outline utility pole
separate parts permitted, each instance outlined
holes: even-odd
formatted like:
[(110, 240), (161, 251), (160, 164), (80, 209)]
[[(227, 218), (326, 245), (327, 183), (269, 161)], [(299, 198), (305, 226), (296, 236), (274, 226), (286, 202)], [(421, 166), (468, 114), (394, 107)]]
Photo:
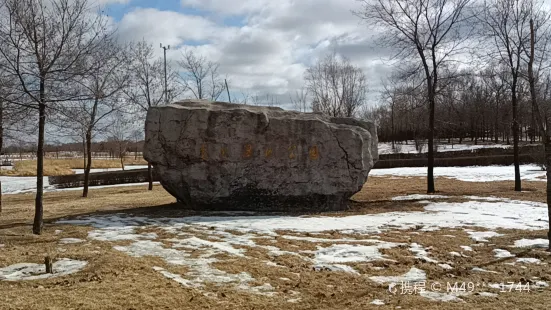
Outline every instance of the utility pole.
[(225, 85), (227, 92), (228, 99), (231, 104), (231, 99), (229, 90), (228, 86), (227, 79), (225, 79)]
[(168, 98), (167, 81), (167, 70), (166, 55), (166, 51), (170, 49), (170, 45), (166, 46), (163, 46), (161, 42), (160, 46), (164, 51), (164, 70), (165, 88), (164, 92), (165, 94), (165, 103), (168, 104)]

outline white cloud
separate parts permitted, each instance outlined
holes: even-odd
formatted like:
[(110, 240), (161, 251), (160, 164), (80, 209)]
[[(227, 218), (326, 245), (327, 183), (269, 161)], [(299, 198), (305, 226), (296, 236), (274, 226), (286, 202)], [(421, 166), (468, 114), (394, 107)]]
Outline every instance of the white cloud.
[(131, 0), (96, 0), (96, 2), (100, 5), (115, 4), (126, 4), (130, 3)]
[[(219, 61), (221, 74), (228, 75), (232, 89), (243, 91), (250, 94), (261, 93), (279, 94), (285, 100), (289, 98), (288, 94), (301, 87), (305, 69), (317, 59), (332, 51), (336, 51), (364, 69), (370, 81), (370, 89), (377, 90), (382, 76), (389, 72), (382, 64), (381, 56), (389, 55), (381, 49), (374, 47), (371, 33), (351, 11), (359, 9), (357, 1), (323, 0), (283, 0), (279, 1), (257, 0), (180, 0), (183, 8), (193, 8), (206, 12), (206, 16), (196, 16), (175, 12), (139, 8), (128, 13), (121, 19), (119, 27), (122, 37), (132, 40), (146, 39), (156, 45), (160, 43), (193, 49), (212, 60)], [(223, 20), (233, 20), (242, 19), (243, 25), (225, 26)], [(167, 57), (173, 60), (180, 55), (178, 51), (172, 50)], [(379, 95), (374, 92), (371, 96), (375, 102)]]
[(180, 0), (183, 7), (190, 7), (225, 15), (241, 15), (259, 11), (270, 5), (279, 5), (279, 1), (261, 0)]
[(179, 45), (188, 40), (208, 40), (215, 39), (217, 35), (218, 27), (213, 23), (201, 16), (185, 15), (171, 11), (162, 11), (151, 8), (138, 8), (126, 14), (120, 22), (119, 29), (121, 35), (124, 39), (131, 40), (139, 40), (144, 39), (151, 42), (175, 45)]

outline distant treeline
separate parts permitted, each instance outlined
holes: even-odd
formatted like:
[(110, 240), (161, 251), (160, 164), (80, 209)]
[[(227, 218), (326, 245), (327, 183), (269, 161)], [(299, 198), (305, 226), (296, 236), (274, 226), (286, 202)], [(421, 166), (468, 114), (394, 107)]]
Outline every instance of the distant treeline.
[[(44, 147), (45, 156), (62, 158), (69, 157), (82, 157), (84, 153), (84, 147), (82, 143), (67, 143), (63, 144), (54, 145), (46, 144)], [(91, 145), (92, 156), (97, 157), (119, 158), (119, 146), (120, 142), (116, 141), (102, 141), (100, 142), (93, 142)], [(36, 155), (36, 145), (32, 144), (26, 144), (18, 145), (12, 144), (2, 148), (2, 155), (18, 156), (25, 154), (31, 154)], [(125, 156), (140, 156), (143, 150), (144, 141), (136, 141), (124, 141), (126, 147)]]

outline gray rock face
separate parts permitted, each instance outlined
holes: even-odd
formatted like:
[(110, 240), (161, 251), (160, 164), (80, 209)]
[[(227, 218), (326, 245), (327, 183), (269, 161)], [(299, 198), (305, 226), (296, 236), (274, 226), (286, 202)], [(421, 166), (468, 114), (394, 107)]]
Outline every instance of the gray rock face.
[(147, 116), (144, 158), (153, 165), (165, 189), (190, 209), (276, 211), (314, 211), (337, 210), (346, 207), (349, 198), (362, 188), (374, 163), (378, 159), (377, 136), (374, 124), (350, 118), (333, 118), (314, 113), (301, 113), (269, 107), (258, 107), (226, 103), (193, 100), (181, 102), (166, 106), (150, 108)]

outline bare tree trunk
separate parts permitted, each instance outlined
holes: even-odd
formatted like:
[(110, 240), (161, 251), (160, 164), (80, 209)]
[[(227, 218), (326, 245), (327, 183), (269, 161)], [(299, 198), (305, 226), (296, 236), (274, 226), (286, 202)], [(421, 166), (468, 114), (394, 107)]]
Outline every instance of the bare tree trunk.
[(499, 132), (499, 94), (496, 94), (496, 103), (495, 122), (495, 141), (493, 141), (497, 144), (499, 141), (498, 134), (499, 136), (498, 130)]
[(394, 102), (392, 102), (391, 105), (391, 129), (392, 139), (391, 137), (392, 145), (392, 149), (394, 153), (395, 147), (395, 133), (394, 116)]
[(435, 112), (435, 102), (434, 93), (429, 94), (429, 125), (428, 148), (428, 164), (427, 187), (427, 193), (435, 193), (434, 174), (434, 134)]
[(82, 144), (83, 150), (83, 168), (86, 168), (86, 161), (87, 163), (86, 159), (86, 155), (87, 153), (86, 148), (87, 150), (86, 145), (86, 140), (83, 136)]
[(149, 185), (148, 186), (148, 190), (152, 190), (153, 188), (153, 179), (152, 166), (149, 162), (148, 164), (148, 181)]
[(519, 156), (519, 126), (517, 117), (517, 105), (516, 84), (513, 88), (512, 97), (512, 102), (513, 124), (513, 129), (512, 127), (513, 135), (514, 161), (515, 179), (515, 191), (522, 192), (521, 183), (520, 171)]
[(46, 118), (46, 106), (44, 102), (44, 83), (43, 79), (40, 83), (40, 96), (42, 101), (39, 105), (39, 129), (37, 151), (37, 183), (35, 203), (35, 212), (33, 226), (33, 234), (40, 235), (42, 231), (43, 223), (43, 196), (44, 152), (43, 153), (44, 147), (45, 126)]
[(92, 134), (90, 130), (88, 130), (86, 134), (86, 149), (87, 161), (84, 172), (84, 183), (83, 196), (84, 198), (88, 197), (89, 187), (89, 177), (92, 164), (92, 157), (91, 146)]
[(125, 170), (124, 161), (124, 155), (122, 151), (122, 149), (120, 149), (119, 152), (120, 161), (122, 170), (124, 171)]
[(533, 125), (537, 117), (537, 122), (541, 136), (543, 137), (543, 141), (545, 160), (547, 182), (546, 189), (548, 213), (548, 222), (549, 226), (547, 235), (549, 240), (548, 251), (551, 251), (551, 127), (550, 129), (546, 118), (542, 115), (537, 103), (537, 95), (535, 85), (536, 82), (533, 69), (535, 49), (535, 40), (534, 23), (532, 19), (530, 21), (530, 57), (528, 65), (528, 76), (532, 106), (532, 117)]
[(548, 213), (548, 223), (549, 221), (548, 233), (547, 235), (549, 240), (548, 251), (551, 251), (551, 142), (550, 137), (547, 136), (544, 145), (545, 158), (546, 168), (546, 176), (547, 181), (546, 190)]

